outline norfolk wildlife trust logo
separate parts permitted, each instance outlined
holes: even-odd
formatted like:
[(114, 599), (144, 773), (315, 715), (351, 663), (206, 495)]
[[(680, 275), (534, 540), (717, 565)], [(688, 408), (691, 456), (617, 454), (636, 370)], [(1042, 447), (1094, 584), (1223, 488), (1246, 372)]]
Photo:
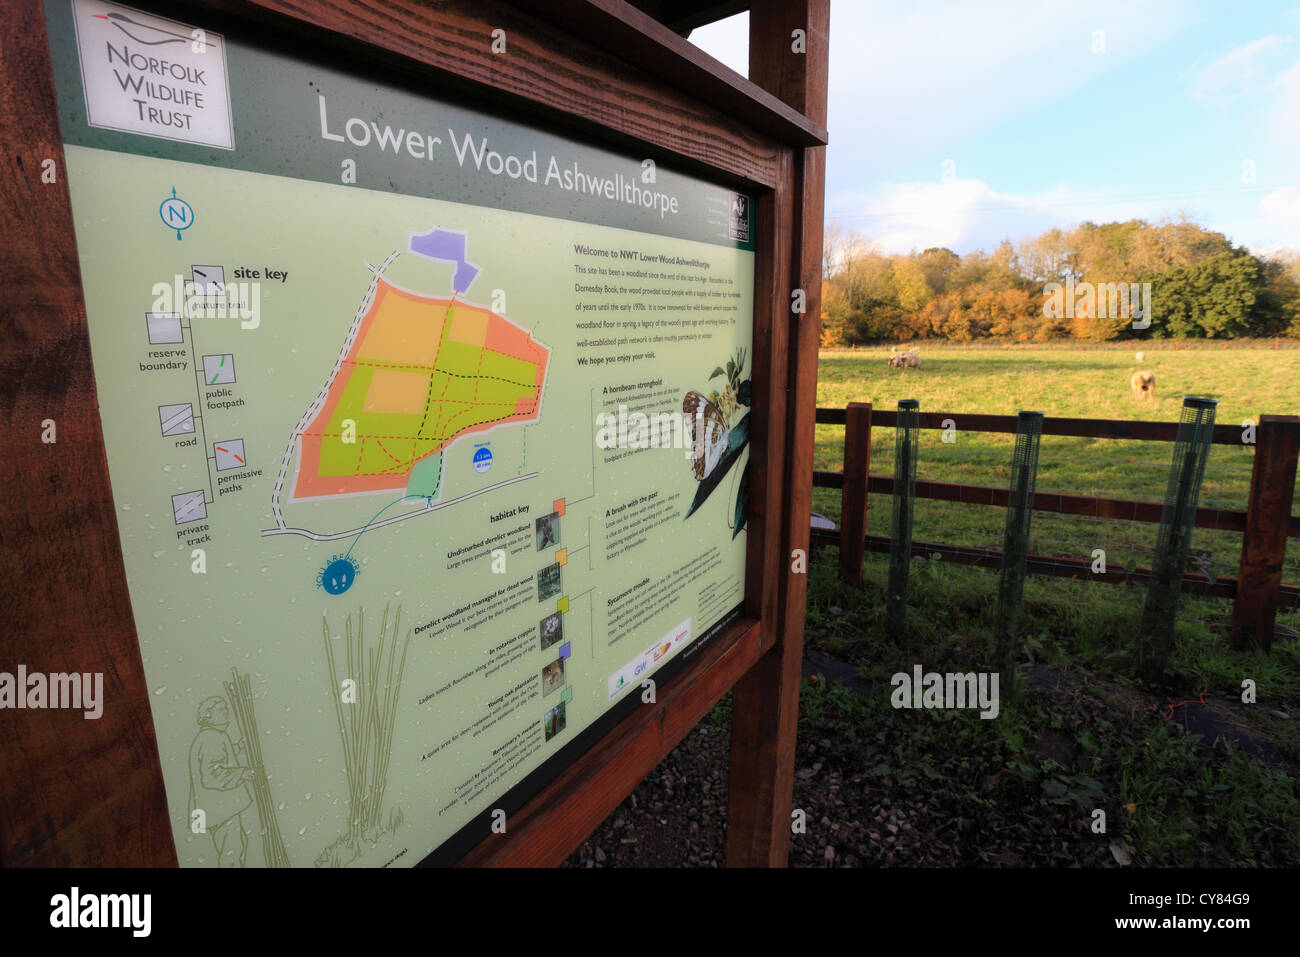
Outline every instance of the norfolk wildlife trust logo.
[(891, 703), (894, 708), (954, 709), (979, 708), (981, 719), (997, 718), (999, 711), (999, 673), (922, 673), (922, 665), (916, 664), (910, 676), (903, 672), (894, 674), (890, 680), (894, 690), (891, 696)]
[(98, 720), (103, 714), (103, 673), (54, 673), (28, 672), (25, 665), (19, 664), (16, 674), (0, 671), (0, 709), (63, 709), (84, 710), (83, 719)]
[(210, 31), (102, 0), (73, 0), (73, 15), (86, 109), (86, 122), (89, 126), (233, 151), (234, 139), (224, 37)]

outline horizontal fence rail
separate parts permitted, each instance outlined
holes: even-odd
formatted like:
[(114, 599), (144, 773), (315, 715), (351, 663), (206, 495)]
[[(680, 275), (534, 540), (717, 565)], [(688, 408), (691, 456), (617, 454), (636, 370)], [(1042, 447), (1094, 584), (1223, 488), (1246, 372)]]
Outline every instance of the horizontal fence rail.
[[(1048, 492), (1035, 492), (1033, 509), (1037, 511), (1158, 524), (1161, 518), (1162, 503), (1089, 496), (1080, 496)], [(1002, 488), (925, 480), (918, 479), (915, 486), (917, 497), (958, 503), (1005, 507), (1008, 500), (1008, 491)], [(1198, 507), (1195, 526), (1222, 531), (1245, 532), (1247, 511)], [(813, 487), (844, 489), (844, 473), (815, 470), (813, 474)], [(894, 479), (884, 476), (868, 476), (868, 493), (893, 494)], [(1288, 533), (1290, 537), (1300, 537), (1300, 516), (1292, 516)]]
[[(1183, 592), (1234, 599), (1230, 643), (1233, 648), (1270, 647), (1278, 605), (1300, 604), (1300, 587), (1281, 583), (1287, 538), (1300, 537), (1300, 515), (1291, 513), (1300, 447), (1300, 417), (1263, 415), (1257, 427), (1248, 510), (1199, 507), (1196, 511), (1194, 527), (1243, 534), (1242, 551), (1237, 578), (1186, 572), (1182, 582)], [(844, 472), (813, 470), (813, 487), (843, 490), (844, 506), (840, 531), (813, 530), (811, 540), (814, 545), (839, 545), (841, 578), (859, 584), (865, 552), (889, 554), (890, 538), (865, 533), (865, 514), (870, 494), (894, 494), (894, 477), (869, 474), (871, 427), (898, 427), (898, 411), (873, 410), (870, 403), (853, 403), (846, 409), (818, 408), (816, 424), (846, 426)], [(1159, 525), (1164, 504), (1159, 502), (1036, 491), (1033, 500), (1034, 511)], [(1179, 423), (1071, 418), (1043, 418), (1042, 435), (1100, 439), (1177, 442)], [(1150, 579), (1150, 568), (1094, 572), (1090, 560), (1030, 554), (1027, 573), (1115, 584), (1129, 582), (1145, 585)], [(1005, 508), (1010, 497), (1007, 488), (916, 479), (915, 498)], [(916, 418), (921, 429), (1015, 434), (1016, 416), (921, 411)], [(945, 562), (998, 569), (1004, 555), (997, 549), (914, 540), (911, 555), (938, 555)], [(1243, 427), (1214, 425), (1211, 442), (1218, 445), (1243, 446)]]
[[(1150, 580), (1150, 568), (1137, 568), (1130, 572), (1114, 569), (1100, 574), (1091, 571), (1091, 562), (1079, 559), (1030, 555), (1027, 564), (1027, 573), (1078, 579), (1090, 579), (1113, 584), (1128, 582), (1144, 585)], [(913, 541), (911, 555), (925, 557), (937, 555), (946, 563), (998, 569), (1003, 555), (998, 549), (918, 541)], [(1237, 579), (1216, 577), (1212, 583), (1204, 574), (1188, 572), (1183, 583), (1183, 592), (1231, 598), (1237, 594)], [(887, 536), (867, 535), (864, 540), (865, 551), (886, 554), (890, 552), (890, 540)], [(813, 529), (810, 540), (819, 545), (841, 545), (841, 535), (837, 532)], [(1300, 599), (1300, 588), (1283, 586), (1283, 595), (1295, 599)]]
[[(1169, 422), (1089, 419), (1085, 418), (1052, 418), (1044, 417), (1043, 435), (1173, 442), (1177, 440), (1178, 422)], [(946, 428), (945, 421), (951, 419), (959, 430), (1015, 434), (1017, 416), (968, 413), (934, 412), (918, 412), (919, 428), (941, 430)], [(1242, 445), (1242, 431), (1240, 427), (1220, 424), (1214, 427), (1212, 443), (1225, 445)], [(846, 425), (846, 409), (817, 408), (816, 423), (827, 425)], [(896, 427), (898, 412), (890, 410), (873, 410), (870, 420), (873, 426)]]

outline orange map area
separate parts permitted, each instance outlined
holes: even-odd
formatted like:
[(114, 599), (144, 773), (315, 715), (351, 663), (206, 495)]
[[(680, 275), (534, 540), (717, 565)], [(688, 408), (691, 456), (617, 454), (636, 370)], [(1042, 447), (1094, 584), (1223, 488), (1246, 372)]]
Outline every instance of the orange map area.
[(299, 498), (407, 489), (415, 472), (414, 494), (435, 495), (441, 484), (441, 452), (457, 438), (510, 423), (536, 422), (550, 351), (514, 323), (483, 308), (448, 299), (425, 297), (393, 286), (381, 277), (376, 282), (373, 301), (358, 325), (354, 339), (326, 387), (319, 410), (299, 435), (300, 459), (293, 494)]

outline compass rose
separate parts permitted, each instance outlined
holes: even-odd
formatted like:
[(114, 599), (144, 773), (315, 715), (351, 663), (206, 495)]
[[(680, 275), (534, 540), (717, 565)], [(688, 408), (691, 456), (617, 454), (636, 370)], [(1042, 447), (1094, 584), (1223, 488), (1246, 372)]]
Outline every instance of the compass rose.
[(174, 229), (178, 240), (182, 240), (182, 231), (189, 228), (193, 224), (195, 215), (191, 206), (182, 199), (178, 198), (175, 187), (173, 187), (169, 198), (164, 199), (159, 208), (159, 215), (163, 223), (169, 229)]

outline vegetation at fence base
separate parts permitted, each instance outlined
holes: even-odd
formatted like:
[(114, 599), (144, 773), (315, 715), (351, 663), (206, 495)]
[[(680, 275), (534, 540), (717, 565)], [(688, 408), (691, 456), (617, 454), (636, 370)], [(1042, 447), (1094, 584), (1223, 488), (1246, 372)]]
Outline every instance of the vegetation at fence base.
[[(863, 787), (889, 794), (894, 807), (923, 806), (926, 825), (909, 816), (924, 838), (929, 832), (957, 858), (922, 863), (965, 863), (1189, 866), (1300, 865), (1300, 731), (1300, 641), (1279, 641), (1271, 655), (1231, 653), (1213, 638), (1214, 612), (1202, 609), (1203, 622), (1179, 621), (1169, 662), (1167, 688), (1154, 693), (1133, 680), (1132, 619), (1142, 603), (1142, 588), (1031, 578), (1026, 581), (1021, 668), (1024, 694), (987, 721), (975, 710), (896, 710), (890, 705), (892, 675), (920, 664), (927, 671), (992, 671), (996, 571), (921, 562), (914, 571), (908, 634), (902, 641), (890, 640), (880, 599), (888, 577), (885, 558), (869, 556), (861, 590), (839, 584), (835, 548), (819, 549), (809, 569), (808, 651), (856, 664), (858, 691), (825, 681), (805, 683), (799, 742), (832, 737), (839, 761), (863, 777)], [(918, 863), (899, 846), (872, 843), (875, 863)], [(1240, 702), (1243, 677), (1255, 679), (1260, 696), (1253, 706)], [(1106, 811), (1106, 834), (1092, 832), (1092, 811)]]
[[(991, 255), (978, 250), (962, 257), (942, 247), (904, 255), (887, 255), (874, 250), (869, 237), (846, 233), (832, 223), (825, 237), (822, 336), (823, 345), (930, 339), (965, 341), (994, 337), (1023, 341), (1073, 337), (1088, 340), (1124, 338), (1237, 338), (1245, 336), (1300, 336), (1300, 258), (1258, 256), (1188, 219), (1153, 222), (1138, 220), (1100, 224), (1086, 222), (1070, 230), (1053, 229), (1015, 245), (1005, 240)], [(1152, 321), (1148, 329), (1133, 330), (1130, 310), (1109, 304), (1108, 288), (1130, 283), (1149, 284)], [(1088, 283), (1070, 303), (1073, 311), (1062, 310), (1063, 296), (1051, 307), (1048, 283)], [(1084, 289), (1097, 290), (1095, 300), (1084, 295)]]

